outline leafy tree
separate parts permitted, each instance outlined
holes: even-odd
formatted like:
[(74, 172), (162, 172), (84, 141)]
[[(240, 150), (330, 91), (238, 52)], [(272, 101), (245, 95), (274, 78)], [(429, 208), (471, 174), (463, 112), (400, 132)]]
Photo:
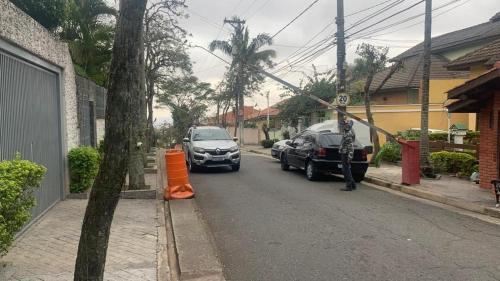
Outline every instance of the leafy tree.
[(132, 120), (136, 115), (139, 109), (137, 105), (138, 96), (144, 96), (141, 76), (144, 72), (143, 57), (143, 18), (147, 0), (120, 0), (120, 11), (113, 48), (113, 57), (110, 67), (110, 80), (107, 99), (108, 110), (106, 114), (106, 128), (103, 151), (104, 151), (98, 175), (95, 180), (91, 191), (82, 226), (74, 274), (74, 280), (103, 280), (109, 236), (114, 213), (118, 203), (127, 172), (130, 146), (130, 137), (132, 133)]
[[(280, 118), (293, 127), (297, 128), (299, 118), (308, 114), (316, 109), (320, 108), (320, 103), (304, 95), (296, 95), (292, 94), (292, 96), (280, 105)], [(323, 73), (318, 72), (313, 64), (314, 73), (312, 77), (307, 75), (306, 80), (306, 84), (302, 87), (303, 81), (301, 83), (301, 88), (305, 93), (309, 93), (329, 102), (333, 102), (336, 96), (335, 74), (331, 70)], [(291, 92), (286, 94), (290, 96)]]
[[(387, 69), (385, 67), (388, 61), (387, 54), (389, 50), (388, 48), (377, 47), (369, 44), (364, 43), (359, 45), (356, 52), (361, 58), (356, 60), (357, 64), (354, 68), (356, 70), (355, 74), (362, 78), (364, 74), (365, 82), (364, 91), (364, 101), (366, 114), (368, 121), (371, 125), (375, 125), (373, 115), (371, 111), (371, 96), (379, 92), (380, 90), (385, 84), (400, 67), (400, 63), (394, 64), (391, 68)], [(376, 129), (370, 128), (370, 132), (374, 146), (373, 155), (377, 155), (380, 150), (380, 143)], [(375, 89), (371, 89), (373, 79), (375, 75), (384, 70), (386, 71), (380, 74), (384, 77), (380, 84)], [(372, 157), (372, 161), (373, 163), (377, 157)]]
[(191, 63), (188, 55), (186, 51), (186, 31), (179, 26), (177, 19), (183, 15), (182, 10), (186, 7), (183, 0), (176, 1), (172, 0), (167, 1), (152, 2), (146, 10), (144, 22), (145, 30), (145, 50), (146, 84), (147, 124), (146, 150), (149, 151), (155, 140), (155, 130), (153, 124), (153, 108), (154, 98), (157, 93), (158, 84), (163, 80), (169, 77), (173, 77), (178, 71), (188, 74), (191, 70)]
[[(248, 28), (244, 28), (242, 24), (233, 25), (234, 30), (229, 40), (225, 41), (219, 40), (215, 40), (210, 43), (209, 47), (211, 51), (219, 50), (232, 58), (231, 65), (229, 69), (228, 82), (232, 94), (235, 98), (236, 104), (236, 112), (240, 112), (239, 108), (244, 109), (244, 99), (245, 95), (250, 95), (254, 92), (259, 90), (259, 86), (264, 80), (264, 76), (256, 69), (265, 65), (271, 68), (273, 65), (272, 58), (276, 57), (276, 51), (268, 49), (259, 51), (262, 47), (272, 45), (272, 38), (267, 34), (260, 34), (250, 40), (249, 32)], [(241, 126), (243, 121), (243, 115), (239, 113), (237, 124)], [(241, 21), (235, 16), (231, 19), (234, 21)]]
[(113, 8), (107, 6), (103, 0), (69, 0), (67, 7), (67, 16), (62, 26), (60, 37), (68, 43), (70, 51), (75, 67), (76, 72), (80, 75), (90, 78), (98, 84), (102, 86), (106, 86), (108, 77), (114, 33), (113, 16), (117, 16), (117, 11)]
[(11, 2), (22, 10), (47, 29), (50, 31), (54, 31), (61, 26), (64, 20), (65, 16), (65, 12), (66, 4), (67, 0), (10, 0)]
[(215, 91), (210, 88), (210, 84), (198, 81), (198, 78), (191, 76), (182, 77), (169, 79), (163, 82), (160, 87), (160, 91), (158, 97), (158, 102), (170, 108), (172, 112), (173, 124), (176, 131), (175, 136), (177, 142), (180, 143), (190, 126), (200, 123), (205, 116), (209, 104)]

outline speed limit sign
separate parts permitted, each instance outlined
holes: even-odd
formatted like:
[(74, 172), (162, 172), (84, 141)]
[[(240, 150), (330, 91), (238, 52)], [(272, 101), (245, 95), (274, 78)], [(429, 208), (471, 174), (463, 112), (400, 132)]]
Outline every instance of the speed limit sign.
[(348, 105), (350, 100), (348, 95), (345, 93), (339, 93), (336, 98), (336, 101), (337, 105), (342, 106), (346, 106)]

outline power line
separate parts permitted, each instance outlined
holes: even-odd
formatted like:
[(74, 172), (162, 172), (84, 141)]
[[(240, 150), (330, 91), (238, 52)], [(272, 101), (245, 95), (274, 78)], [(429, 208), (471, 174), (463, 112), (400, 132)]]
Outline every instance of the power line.
[(376, 7), (384, 4), (388, 2), (395, 1), (393, 0), (387, 0), (385, 1), (380, 3), (364, 9), (360, 10), (356, 12), (354, 12), (345, 16), (345, 18), (361, 13), (372, 9)]
[[(354, 39), (368, 39), (377, 36), (381, 36), (389, 34), (410, 28), (417, 25), (424, 23), (424, 21), (421, 21), (414, 24), (409, 25), (400, 29), (397, 29), (389, 32), (376, 34), (376, 33), (409, 21), (424, 15), (424, 13), (420, 13), (419, 15), (410, 17), (395, 23), (390, 24), (380, 28), (373, 30), (361, 35)], [(434, 19), (439, 16), (457, 8), (471, 1), (472, 0), (465, 0), (465, 2), (459, 4), (453, 7), (438, 14), (433, 16)], [(464, 1), (462, 0), (453, 0), (433, 9), (433, 12), (451, 5), (457, 2)], [(364, 36), (370, 35), (368, 38)]]
[(321, 0), (314, 0), (311, 4), (302, 11), (294, 18), (277, 32), (273, 35), (270, 37), (273, 38), (275, 37), (290, 25), (296, 20), (300, 17), (311, 8), (318, 2)]
[(253, 14), (252, 14), (248, 17), (246, 19), (247, 21), (254, 16), (268, 4), (271, 0), (267, 0), (260, 6), (258, 6), (260, 7), (256, 9)]
[[(305, 47), (329, 27), (334, 24), (335, 24), (335, 20), (330, 22), (311, 38), (307, 42), (294, 52), (278, 63), (277, 66), (288, 60), (293, 59), (299, 56), (303, 56), (298, 59), (300, 59), (315, 51), (326, 43), (329, 39), (334, 36), (330, 36), (316, 43), (309, 46), (304, 50), (301, 50)], [(351, 15), (357, 14), (368, 10), (392, 1), (393, 2), (406, 1), (404, 0), (388, 0), (381, 3), (375, 5), (350, 14)], [(373, 16), (380, 12), (379, 10), (367, 16)], [(286, 65), (275, 72), (281, 71), (283, 69), (289, 67)], [(386, 8), (395, 3), (389, 5), (382, 8), (382, 9)]]
[[(280, 61), (277, 65), (279, 65), (284, 62), (297, 56), (311, 48), (313, 48), (317, 43), (313, 44), (309, 46), (303, 51), (300, 50), (304, 48), (315, 39), (329, 27), (335, 23), (335, 21), (332, 21), (325, 26), (317, 33), (312, 37), (305, 43), (299, 48), (291, 54), (284, 59)], [(325, 39), (324, 39), (319, 42), (325, 41)], [(331, 38), (331, 36), (327, 37), (330, 38)]]
[(259, 0), (253, 0), (249, 6), (246, 6), (248, 7), (244, 10), (245, 11), (241, 13), (241, 16), (243, 16), (246, 12), (250, 10), (250, 8)]
[(424, 0), (422, 0), (414, 4), (391, 15), (370, 25), (369, 26), (355, 32), (348, 35), (347, 37), (350, 37), (368, 29), (389, 19), (406, 11), (409, 10), (422, 3), (426, 1)]
[(364, 17), (357, 21), (344, 31), (346, 31), (346, 32), (361, 24), (366, 22), (387, 11), (406, 1), (407, 0), (397, 0), (392, 3), (391, 3), (372, 13)]

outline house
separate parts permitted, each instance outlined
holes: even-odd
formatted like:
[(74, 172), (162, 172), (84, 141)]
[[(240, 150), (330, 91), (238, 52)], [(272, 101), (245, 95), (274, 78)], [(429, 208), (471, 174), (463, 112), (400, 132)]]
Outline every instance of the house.
[[(476, 114), (456, 112), (449, 114), (447, 109), (444, 105), (447, 99), (447, 91), (464, 83), (475, 70), (457, 67), (448, 67), (451, 62), (465, 55), (481, 48), (500, 38), (500, 13), (496, 13), (489, 21), (460, 30), (455, 31), (432, 38), (431, 66), (429, 100), (429, 129), (447, 130), (453, 124), (461, 123), (466, 125), (469, 130), (477, 130)], [(422, 85), (423, 55), (423, 42), (391, 59), (395, 62), (401, 62), (402, 66), (372, 98), (373, 104), (371, 108), (376, 125), (394, 133), (412, 128), (420, 127)], [(388, 69), (376, 74), (370, 89), (373, 91), (387, 75)], [(348, 111), (364, 119), (366, 118), (364, 106), (349, 106)], [(381, 136), (380, 140), (384, 143), (385, 137)], [(330, 116), (336, 116), (333, 112)]]
[(479, 114), (480, 132), (479, 165), (480, 179), (480, 187), (485, 188), (491, 188), (490, 182), (495, 179), (500, 179), (500, 168), (499, 164), (500, 158), (500, 142), (499, 138), (500, 130), (500, 60), (492, 69), (478, 76), (455, 88), (448, 91), (448, 98), (456, 100), (447, 106), (450, 112), (463, 112), (468, 113), (470, 112)]
[(478, 119), (480, 134), (479, 163), (480, 181), (480, 188), (491, 188), (491, 180), (500, 179), (500, 65), (500, 38), (478, 49), (476, 49), (454, 60), (448, 64), (448, 69), (469, 70), (471, 79), (460, 85), (448, 91), (449, 102), (447, 105), (448, 111), (456, 113), (474, 113), (478, 115)]
[(42, 164), (48, 169), (41, 186), (35, 193), (37, 204), (31, 211), (34, 220), (69, 193), (66, 162), (67, 151), (79, 145), (79, 137), (75, 75), (73, 65), (67, 45), (55, 39), (50, 32), (7, 0), (0, 0), (0, 70), (0, 122), (0, 160), (12, 159), (16, 152), (20, 152), (23, 158)]
[[(210, 117), (207, 118), (204, 123), (208, 125), (216, 125), (223, 124), (226, 126), (230, 127), (234, 127), (235, 124), (237, 119), (237, 115), (234, 110), (232, 111), (227, 112), (227, 114), (219, 114), (218, 118), (217, 119), (217, 115)], [(260, 111), (252, 106), (244, 106), (244, 119), (247, 120), (250, 116), (256, 112)]]
[(264, 133), (262, 129), (264, 125), (268, 123), (268, 115), (269, 117), (269, 133), (271, 139), (282, 139), (281, 130), (282, 125), (279, 116), (280, 111), (276, 104), (270, 107), (257, 111), (251, 114), (246, 121), (247, 125), (249, 123), (254, 125), (258, 129), (257, 134), (257, 138), (259, 143), (265, 139)]
[[(68, 151), (83, 144), (95, 145), (99, 134), (102, 134), (104, 126), (104, 107), (105, 102), (104, 89), (100, 89), (101, 94), (95, 94), (96, 85), (80, 77), (76, 77), (73, 64), (67, 44), (58, 40), (48, 31), (33, 19), (7, 0), (0, 0), (0, 63), (0, 161), (13, 158), (18, 151), (23, 158), (41, 164), (48, 169), (40, 187), (35, 191), (36, 205), (31, 211), (32, 216), (31, 223), (69, 194), (69, 185), (67, 159)], [(88, 91), (81, 85), (88, 84)]]

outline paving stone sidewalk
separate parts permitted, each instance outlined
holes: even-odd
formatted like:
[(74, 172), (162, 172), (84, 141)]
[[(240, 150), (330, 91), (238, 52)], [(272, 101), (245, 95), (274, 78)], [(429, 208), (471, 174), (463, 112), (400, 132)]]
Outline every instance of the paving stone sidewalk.
[[(438, 180), (421, 179), (420, 185), (414, 186), (424, 191), (428, 191), (448, 197), (461, 200), (472, 203), (487, 206), (494, 206), (494, 195), (493, 190), (480, 188), (479, 185), (465, 179), (444, 175)], [(367, 176), (374, 177), (387, 181), (399, 184), (401, 183), (402, 175), (402, 168), (395, 165), (383, 165), (379, 168), (371, 167), (368, 169)]]
[[(17, 240), (15, 244), (6, 256), (0, 259), (0, 276), (0, 280), (41, 280), (52, 281), (73, 280), (73, 272), (81, 226), (86, 206), (87, 200), (67, 200), (59, 203)], [(157, 222), (156, 200), (133, 200), (121, 199), (114, 215), (110, 238), (106, 264), (105, 280), (156, 280), (156, 256), (158, 235), (156, 226)]]

